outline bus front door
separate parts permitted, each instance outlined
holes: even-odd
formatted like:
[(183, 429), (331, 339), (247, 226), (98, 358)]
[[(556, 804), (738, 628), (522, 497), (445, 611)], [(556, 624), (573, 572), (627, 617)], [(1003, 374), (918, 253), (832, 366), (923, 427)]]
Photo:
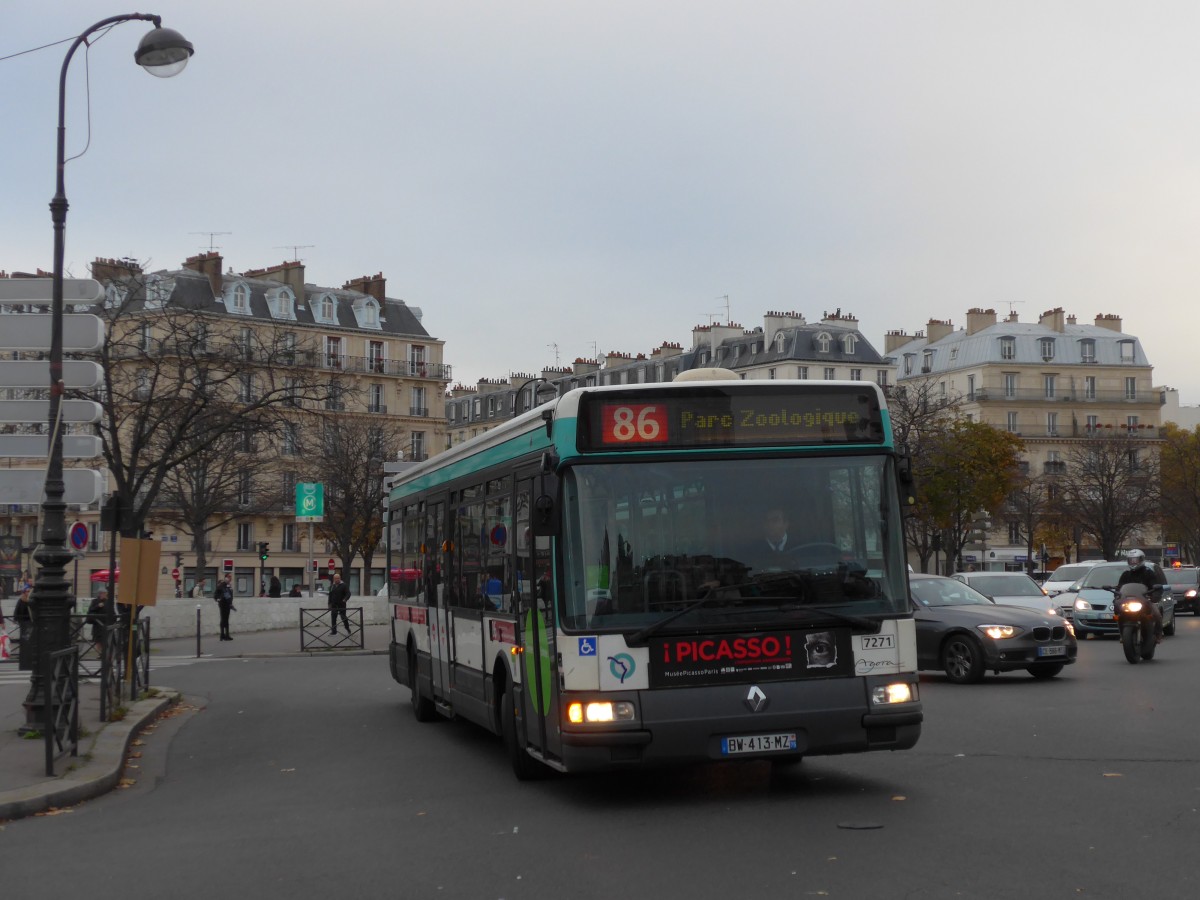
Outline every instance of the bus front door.
[(438, 502), (427, 505), (426, 538), (431, 559), (436, 560), (429, 597), (431, 672), (432, 685), (435, 701), (449, 702), (451, 649), (450, 634), (451, 627), (447, 587), (447, 583), (452, 574), (446, 569), (452, 555), (447, 552), (443, 515), (445, 504)]
[[(555, 584), (552, 565), (551, 538), (547, 536), (533, 536), (533, 529), (518, 526), (519, 569), (526, 573), (518, 612), (519, 642), (523, 649), (523, 689), (522, 718), (527, 742), (549, 761), (561, 758), (560, 710), (555, 629)], [(518, 484), (518, 521), (522, 512), (531, 513), (535, 499), (542, 493), (544, 478), (540, 476)]]

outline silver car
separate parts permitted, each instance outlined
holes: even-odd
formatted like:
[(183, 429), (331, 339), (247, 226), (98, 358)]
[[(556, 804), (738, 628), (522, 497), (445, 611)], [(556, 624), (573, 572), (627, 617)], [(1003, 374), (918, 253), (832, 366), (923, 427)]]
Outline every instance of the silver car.
[(1059, 615), (1057, 604), (1051, 601), (1042, 587), (1026, 574), (1019, 572), (963, 572), (954, 574), (953, 578), (966, 584), (988, 597), (998, 604), (1024, 607), (1046, 615)]

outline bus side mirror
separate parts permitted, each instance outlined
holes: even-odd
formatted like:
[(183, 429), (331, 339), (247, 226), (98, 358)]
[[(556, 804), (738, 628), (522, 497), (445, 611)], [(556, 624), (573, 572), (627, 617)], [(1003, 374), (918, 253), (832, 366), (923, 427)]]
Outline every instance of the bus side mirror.
[(534, 501), (532, 513), (532, 528), (534, 536), (538, 537), (553, 536), (556, 532), (555, 504), (553, 498), (547, 494), (541, 494)]

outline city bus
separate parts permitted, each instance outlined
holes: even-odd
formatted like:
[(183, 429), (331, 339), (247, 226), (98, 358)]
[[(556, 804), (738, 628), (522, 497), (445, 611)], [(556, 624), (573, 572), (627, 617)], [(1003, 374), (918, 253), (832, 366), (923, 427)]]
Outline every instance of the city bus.
[(922, 720), (902, 523), (911, 470), (894, 445), (884, 394), (871, 382), (724, 380), (709, 376), (704, 380), (578, 388), (406, 470), (393, 481), (386, 506), (389, 567), (416, 571), (409, 585), (392, 581), (390, 675), (409, 689), (416, 720), (461, 716), (500, 735), (516, 777), (722, 760), (770, 760), (782, 766), (812, 755), (911, 748), (919, 738)]

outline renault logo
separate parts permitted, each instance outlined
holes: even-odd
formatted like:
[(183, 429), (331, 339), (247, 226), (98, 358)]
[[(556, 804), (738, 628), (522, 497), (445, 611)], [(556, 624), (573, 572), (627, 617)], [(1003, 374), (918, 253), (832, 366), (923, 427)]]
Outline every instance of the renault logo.
[(746, 698), (746, 704), (750, 711), (755, 713), (763, 711), (768, 705), (769, 701), (765, 693), (756, 685), (750, 688)]

